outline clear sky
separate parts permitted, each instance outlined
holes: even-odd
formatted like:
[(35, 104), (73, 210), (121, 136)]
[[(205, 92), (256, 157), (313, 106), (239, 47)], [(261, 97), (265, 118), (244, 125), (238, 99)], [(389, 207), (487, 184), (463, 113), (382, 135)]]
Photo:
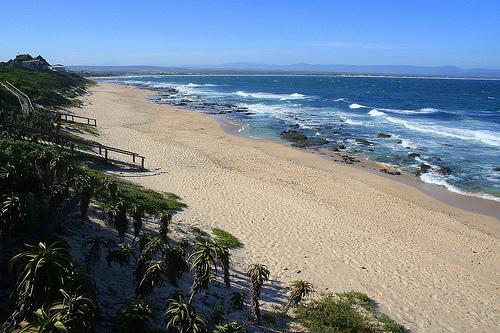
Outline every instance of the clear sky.
[(209, 65), (243, 61), (271, 64), (288, 64), (302, 62), (319, 64), (388, 65), (454, 65), (466, 68), (480, 67), (500, 70), (500, 0), (380, 0), (306, 1), (258, 0), (199, 1), (137, 0), (87, 0), (45, 1), (37, 0), (5, 1), (0, 4), (0, 60), (4, 61), (19, 53), (43, 54), (52, 63), (58, 62), (68, 65)]

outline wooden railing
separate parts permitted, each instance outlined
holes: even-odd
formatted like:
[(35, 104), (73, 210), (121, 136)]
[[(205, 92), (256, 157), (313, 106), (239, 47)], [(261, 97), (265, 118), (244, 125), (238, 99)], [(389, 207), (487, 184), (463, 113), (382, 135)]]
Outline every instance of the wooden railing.
[[(97, 155), (98, 155), (106, 161), (110, 161), (109, 152), (124, 155), (132, 157), (132, 162), (136, 164), (138, 158), (140, 161), (140, 165), (144, 170), (144, 162), (145, 158), (137, 153), (121, 149), (103, 145), (99, 143), (81, 139), (66, 136), (59, 134), (23, 126), (21, 125), (4, 122), (0, 122), (0, 127), (8, 131), (11, 130), (16, 130), (24, 134), (23, 139), (33, 139), (34, 136), (43, 141), (42, 143), (57, 145), (64, 149), (76, 150), (85, 153), (92, 152)], [(87, 149), (85, 150), (79, 148), (80, 146)]]
[[(60, 119), (68, 122), (79, 123), (85, 123), (88, 125), (92, 126), (97, 127), (97, 121), (96, 119), (82, 116), (74, 115), (69, 113), (57, 112), (53, 111), (56, 115), (60, 117)], [(76, 119), (81, 119), (85, 121), (83, 122), (79, 122), (74, 120)]]

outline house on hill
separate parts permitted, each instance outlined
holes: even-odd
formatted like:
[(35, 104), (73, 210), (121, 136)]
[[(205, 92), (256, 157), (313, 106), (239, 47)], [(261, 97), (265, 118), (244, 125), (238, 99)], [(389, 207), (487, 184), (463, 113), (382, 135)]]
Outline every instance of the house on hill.
[(27, 54), (19, 54), (21, 55), (17, 55), (15, 59), (8, 62), (10, 63), (12, 62), (30, 70), (40, 71), (49, 70), (50, 68), (50, 64), (41, 56), (40, 55), (34, 58), (31, 55)]

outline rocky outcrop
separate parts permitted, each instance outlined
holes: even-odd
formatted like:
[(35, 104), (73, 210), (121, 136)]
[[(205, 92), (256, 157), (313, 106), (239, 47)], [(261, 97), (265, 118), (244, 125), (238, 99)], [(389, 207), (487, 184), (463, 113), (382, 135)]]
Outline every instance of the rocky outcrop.
[(411, 153), (408, 153), (408, 158), (413, 159), (417, 158), (415, 157), (420, 157), (420, 154), (418, 153), (414, 153), (415, 152)]
[(431, 170), (431, 166), (427, 164), (423, 163), (419, 165), (419, 169), (417, 170), (416, 175), (419, 176), (430, 171)]
[(440, 166), (436, 171), (436, 173), (443, 175), (449, 175), (451, 173), (451, 169), (448, 167), (444, 166)]
[(386, 173), (386, 174), (395, 175), (401, 175), (401, 172), (397, 170), (393, 170), (385, 168), (381, 168), (383, 169), (380, 169), (380, 171)]
[(281, 132), (281, 137), (286, 140), (293, 142), (292, 146), (296, 147), (303, 148), (318, 146), (324, 145), (330, 142), (326, 139), (314, 137), (308, 137), (294, 130), (289, 130)]
[(368, 146), (372, 145), (376, 144), (375, 143), (363, 138), (356, 138), (355, 140), (357, 144), (362, 145)]

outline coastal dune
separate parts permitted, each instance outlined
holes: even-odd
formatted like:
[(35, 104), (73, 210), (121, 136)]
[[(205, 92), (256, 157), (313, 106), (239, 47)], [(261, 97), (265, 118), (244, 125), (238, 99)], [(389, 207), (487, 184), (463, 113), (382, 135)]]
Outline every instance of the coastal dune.
[[(494, 217), (463, 210), (441, 202), (406, 184), (357, 168), (336, 163), (315, 154), (271, 142), (229, 134), (217, 120), (204, 114), (149, 102), (146, 98), (150, 92), (131, 87), (107, 83), (101, 83), (91, 88), (84, 107), (72, 109), (74, 113), (97, 118), (100, 136), (95, 141), (137, 152), (146, 157), (147, 172), (121, 172), (120, 177), (155, 190), (172, 192), (182, 197), (188, 208), (176, 215), (176, 220), (205, 228), (216, 226), (231, 232), (245, 244), (244, 249), (236, 251), (234, 258), (237, 270), (244, 270), (249, 263), (258, 262), (268, 265), (272, 279), (286, 284), (297, 279), (310, 280), (319, 292), (353, 290), (365, 292), (379, 303), (381, 310), (415, 332), (493, 332), (498, 329), (500, 284), (499, 219)], [(500, 217), (500, 203), (493, 212)]]

